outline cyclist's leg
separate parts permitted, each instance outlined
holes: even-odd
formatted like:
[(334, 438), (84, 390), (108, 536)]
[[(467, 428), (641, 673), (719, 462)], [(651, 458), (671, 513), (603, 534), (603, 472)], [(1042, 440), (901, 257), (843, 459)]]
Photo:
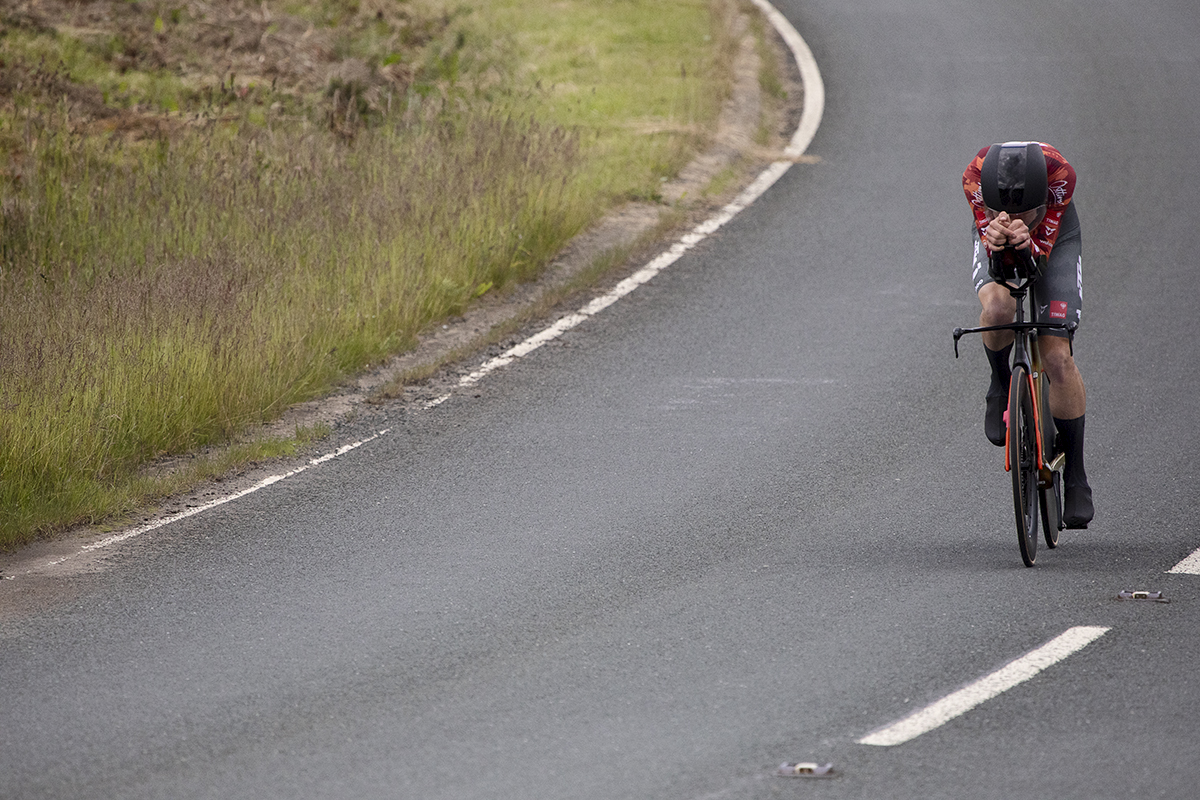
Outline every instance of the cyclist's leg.
[[(1044, 334), (1040, 338), (1043, 366), (1051, 381), (1050, 404), (1061, 447), (1067, 457), (1064, 473), (1064, 522), (1068, 528), (1085, 528), (1093, 516), (1092, 495), (1084, 466), (1083, 451), (1086, 393), (1083, 379), (1071, 353), (1067, 337)], [(1073, 204), (1062, 219), (1062, 230), (1048, 261), (1045, 272), (1035, 289), (1035, 313), (1040, 322), (1080, 321), (1082, 308), (1081, 241), (1077, 216)]]
[[(1009, 361), (1014, 336), (1011, 331), (995, 331), (982, 334), (986, 354), (991, 370), (991, 379), (985, 398), (985, 433), (988, 439), (999, 447), (1005, 444), (1005, 426), (1002, 417), (1008, 404), (1008, 391), (1011, 372)], [(980, 326), (1000, 325), (1012, 322), (1016, 308), (1016, 302), (1007, 289), (989, 278), (986, 252), (979, 238), (975, 236), (975, 247), (973, 263), (973, 277), (982, 308), (980, 319)]]
[(1066, 528), (1086, 528), (1094, 515), (1092, 493), (1085, 470), (1083, 453), (1086, 403), (1086, 393), (1082, 377), (1069, 352), (1067, 340), (1050, 336), (1042, 336), (1041, 343), (1043, 365), (1051, 381), (1050, 402), (1060, 449), (1067, 455), (1063, 478), (1064, 504), (1063, 518)]
[[(1007, 324), (1013, 321), (1016, 309), (1016, 301), (1007, 288), (993, 281), (989, 274), (989, 267), (987, 253), (980, 239), (976, 236), (974, 241), (973, 270), (972, 280), (982, 306), (980, 325), (985, 326)], [(985, 345), (989, 350), (997, 351), (1012, 344), (1014, 337), (1013, 331), (993, 331), (982, 334)]]
[(1067, 339), (1043, 334), (1040, 338), (1040, 345), (1043, 366), (1051, 380), (1049, 401), (1051, 412), (1056, 419), (1072, 419), (1083, 416), (1086, 410), (1086, 390), (1082, 376), (1070, 351), (1070, 345)]

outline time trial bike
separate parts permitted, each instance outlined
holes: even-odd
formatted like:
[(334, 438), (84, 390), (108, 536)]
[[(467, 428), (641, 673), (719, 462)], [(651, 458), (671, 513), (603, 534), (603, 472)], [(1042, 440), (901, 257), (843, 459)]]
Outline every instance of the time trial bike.
[(1065, 331), (1073, 348), (1073, 338), (1077, 325), (1075, 321), (1042, 323), (1027, 320), (1026, 299), (1035, 300), (1040, 267), (1027, 250), (1008, 250), (991, 254), (990, 275), (1008, 289), (1017, 302), (1014, 320), (1011, 324), (970, 328), (956, 328), (953, 333), (956, 359), (959, 339), (965, 334), (1004, 330), (1013, 330), (1015, 338), (1012, 354), (1012, 369), (1006, 414), (1005, 470), (1011, 473), (1017, 533), (1022, 559), (1027, 567), (1035, 565), (1038, 541), (1037, 526), (1040, 506), (1043, 536), (1048, 547), (1055, 548), (1064, 525), (1062, 518), (1063, 502), (1062, 475), (1066, 457), (1056, 446), (1056, 431), (1049, 405), (1049, 378), (1043, 371), (1038, 339), (1039, 331)]

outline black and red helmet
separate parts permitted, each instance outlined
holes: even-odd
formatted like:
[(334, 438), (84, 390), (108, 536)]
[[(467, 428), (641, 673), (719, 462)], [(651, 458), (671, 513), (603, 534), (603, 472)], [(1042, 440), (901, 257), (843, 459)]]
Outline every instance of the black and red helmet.
[(1038, 142), (1009, 142), (991, 145), (981, 167), (981, 191), (984, 204), (994, 211), (1015, 214), (1032, 210), (1047, 204), (1048, 190), (1047, 166), (1044, 154)]

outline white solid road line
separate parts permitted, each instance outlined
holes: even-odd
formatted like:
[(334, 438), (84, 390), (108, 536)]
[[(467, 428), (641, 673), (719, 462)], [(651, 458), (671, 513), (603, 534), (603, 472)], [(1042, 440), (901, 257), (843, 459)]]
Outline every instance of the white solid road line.
[[(789, 21), (766, 0), (752, 0), (776, 30), (792, 52), (801, 74), (804, 93), (804, 102), (800, 121), (784, 153), (785, 159), (773, 163), (765, 170), (740, 194), (713, 217), (703, 222), (636, 273), (620, 283), (612, 290), (485, 363), (476, 370), (460, 379), (458, 388), (473, 385), (488, 374), (525, 356), (596, 314), (648, 281), (679, 259), (689, 250), (727, 223), (766, 192), (802, 156), (815, 135), (823, 115), (825, 93), (819, 69), (810, 49)], [(451, 395), (446, 394), (427, 402), (424, 408), (431, 408), (448, 400)]]
[(938, 727), (976, 706), (1033, 677), (1040, 672), (1083, 648), (1111, 629), (1107, 627), (1079, 626), (1070, 629), (1045, 644), (996, 671), (892, 724), (869, 734), (857, 741), (861, 744), (884, 746), (899, 745)]
[(374, 435), (341, 447), (337, 450), (309, 460), (307, 463), (285, 473), (268, 476), (246, 489), (220, 497), (214, 500), (104, 538), (82, 547), (76, 552), (65, 556), (37, 562), (17, 575), (3, 576), (3, 580), (11, 580), (19, 576), (27, 576), (61, 564), (75, 557), (110, 547), (162, 527), (240, 498), (307, 470), (312, 467), (341, 456), (389, 433), (391, 429), (383, 429)]
[(804, 94), (804, 102), (801, 120), (784, 155), (789, 158), (797, 158), (803, 154), (814, 137), (821, 122), (825, 99), (824, 85), (815, 59), (808, 45), (787, 19), (766, 0), (752, 0), (776, 30), (792, 52), (801, 74)]

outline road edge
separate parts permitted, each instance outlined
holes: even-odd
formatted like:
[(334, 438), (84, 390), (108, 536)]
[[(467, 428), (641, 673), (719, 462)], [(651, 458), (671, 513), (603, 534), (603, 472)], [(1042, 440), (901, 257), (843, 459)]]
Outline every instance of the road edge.
[[(455, 390), (471, 387), (486, 375), (526, 355), (635, 290), (725, 225), (772, 187), (805, 154), (820, 125), (825, 103), (824, 85), (812, 51), (791, 23), (768, 0), (751, 0), (789, 50), (799, 71), (803, 100), (799, 122), (781, 156), (766, 167), (714, 215), (707, 216), (649, 262), (572, 313), (562, 316), (465, 375), (460, 366), (450, 391), (440, 386), (432, 396), (415, 398), (420, 408), (430, 409), (448, 400)], [(221, 493), (212, 487), (174, 499), (175, 510), (144, 516), (140, 523), (115, 533), (83, 528), (58, 538), (35, 543), (0, 556), (0, 586), (11, 586), (13, 580), (35, 576), (58, 577), (90, 571), (114, 546), (170, 524), (237, 499), (340, 456), (391, 432), (390, 426), (360, 436), (318, 456), (294, 462), (281, 470), (279, 464), (245, 472), (238, 481), (220, 482)], [(321, 405), (324, 413), (351, 419), (360, 405), (396, 375), (420, 363), (420, 347), (416, 353), (396, 358), (388, 365), (359, 377), (352, 390), (296, 407), (266, 431), (286, 430), (305, 423), (305, 412)], [(647, 238), (653, 239), (660, 222), (656, 221), (629, 240), (608, 249), (638, 252), (648, 249)], [(582, 236), (595, 235), (595, 228), (603, 229), (604, 222)], [(574, 240), (563, 252), (579, 246)], [(627, 209), (617, 209), (613, 214), (629, 213)], [(550, 282), (564, 278), (551, 276)]]

